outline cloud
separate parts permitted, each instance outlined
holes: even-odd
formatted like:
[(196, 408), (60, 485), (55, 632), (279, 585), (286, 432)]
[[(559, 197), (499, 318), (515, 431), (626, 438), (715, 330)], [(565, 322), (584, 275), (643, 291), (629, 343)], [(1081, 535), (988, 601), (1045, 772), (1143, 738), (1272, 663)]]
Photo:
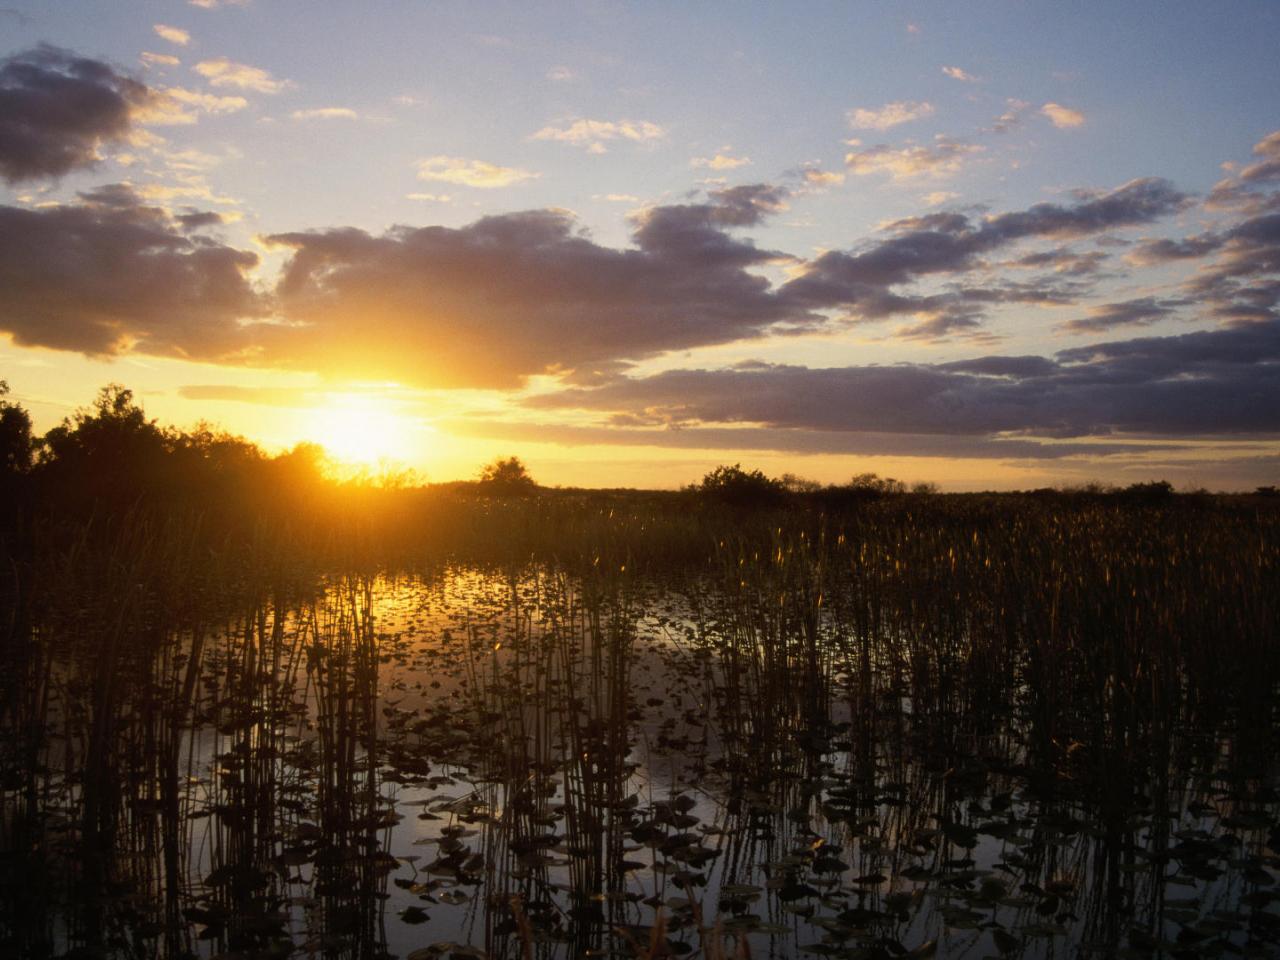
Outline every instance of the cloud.
[(942, 178), (957, 173), (966, 159), (982, 152), (982, 147), (940, 136), (930, 145), (916, 145), (899, 148), (893, 148), (883, 144), (849, 152), (845, 157), (846, 166), (854, 174), (860, 176), (887, 172), (895, 182), (923, 177)]
[(796, 173), (805, 185), (817, 188), (824, 188), (841, 184), (845, 181), (846, 177), (843, 172), (835, 171), (826, 171), (814, 166), (804, 166)]
[(1224, 241), (1219, 235), (1209, 233), (1179, 240), (1164, 238), (1156, 240), (1145, 240), (1125, 255), (1125, 259), (1134, 266), (1146, 266), (1180, 260), (1201, 258), (1219, 249)]
[(1266, 189), (1272, 182), (1280, 182), (1280, 130), (1265, 136), (1252, 150), (1259, 159), (1243, 167), (1233, 164), (1224, 164), (1232, 174), (1214, 186), (1204, 205), (1211, 211), (1229, 211), (1241, 220), (1186, 237), (1146, 239), (1128, 251), (1125, 258), (1132, 266), (1152, 266), (1184, 261), (1201, 261), (1197, 270), (1182, 284), (1183, 294), (1224, 325), (1238, 325), (1280, 320), (1280, 193)]
[(959, 197), (958, 193), (951, 191), (934, 191), (924, 195), (921, 199), (926, 206), (939, 206), (944, 204)]
[(995, 339), (981, 333), (982, 323), (982, 312), (966, 304), (961, 300), (950, 302), (948, 298), (940, 301), (938, 308), (932, 310), (927, 302), (905, 305), (894, 312), (912, 312), (921, 318), (916, 323), (903, 325), (894, 330), (894, 337), (903, 340), (920, 340), (934, 342), (945, 342), (955, 336), (980, 342)]
[(153, 88), (153, 95), (148, 106), (136, 114), (137, 122), (148, 125), (184, 125), (196, 123), (200, 113), (217, 115), (233, 113), (246, 108), (249, 102), (241, 96), (224, 96), (188, 90), (180, 87)]
[(907, 101), (896, 101), (885, 105), (877, 109), (857, 108), (848, 114), (849, 123), (856, 129), (870, 129), (881, 131), (932, 115), (934, 111), (933, 106), (927, 102)]
[(547, 210), (488, 217), (464, 227), (396, 228), (380, 236), (351, 228), (281, 234), (266, 239), (289, 254), (274, 302), (283, 324), (256, 326), (252, 338), (255, 362), (351, 376), (389, 377), (423, 385), (509, 387), (534, 374), (552, 372), (578, 376), (674, 350), (731, 342), (768, 333), (824, 329), (830, 322), (822, 311), (840, 308), (865, 319), (905, 316), (913, 319), (897, 335), (917, 337), (980, 336), (984, 311), (999, 303), (1071, 303), (1080, 292), (1069, 283), (963, 285), (924, 295), (897, 289), (932, 274), (963, 273), (986, 253), (1024, 239), (1082, 236), (1152, 219), (1177, 208), (1184, 198), (1162, 181), (1139, 181), (1110, 192), (1082, 195), (1071, 205), (1048, 204), (980, 219), (941, 213), (902, 222), (861, 252), (829, 252), (814, 260), (800, 276), (776, 289), (755, 271), (786, 256), (741, 239), (735, 232), (759, 226), (786, 208), (790, 195), (778, 185), (754, 184), (713, 191), (702, 201), (645, 208), (631, 216), (633, 246), (622, 250), (601, 246), (584, 236), (568, 213)]
[(193, 69), (208, 80), (213, 87), (232, 87), (264, 93), (273, 94), (278, 93), (290, 85), (288, 81), (276, 79), (266, 70), (232, 61), (223, 57), (198, 62)]
[(1169, 317), (1182, 302), (1161, 302), (1151, 296), (1127, 301), (1090, 307), (1087, 316), (1071, 320), (1059, 325), (1059, 329), (1069, 333), (1084, 334), (1105, 332), (1120, 326), (1144, 326)]
[(956, 66), (943, 66), (941, 69), (944, 74), (953, 79), (964, 82), (977, 82), (978, 78), (970, 74), (961, 68)]
[(106, 356), (131, 351), (159, 355), (213, 359), (228, 358), (244, 345), (239, 319), (261, 313), (261, 305), (246, 276), (259, 258), (203, 237), (186, 237), (193, 220), (184, 224), (157, 207), (147, 206), (131, 188), (116, 184), (82, 196), (81, 202), (32, 210), (0, 205), (0, 285), (5, 291), (0, 327), (20, 344)]
[(1053, 357), (984, 357), (952, 363), (822, 368), (761, 364), (726, 370), (674, 370), (644, 378), (620, 378), (593, 389), (575, 388), (526, 400), (531, 407), (631, 415), (683, 427), (759, 424), (767, 429), (982, 438), (1001, 443), (1003, 435), (1050, 438), (1102, 437), (1111, 435), (1173, 437), (1272, 436), (1280, 432), (1280, 379), (1273, 374), (1280, 357), (1280, 324), (1115, 342), (1061, 351)]
[(547, 79), (556, 82), (568, 82), (577, 79), (577, 75), (571, 68), (561, 65), (551, 67), (546, 74)]
[[(14, 314), (15, 337), (91, 352), (136, 350), (442, 387), (515, 387), (533, 375), (551, 373), (582, 384), (613, 381), (630, 363), (672, 351), (899, 318), (898, 338), (991, 340), (984, 327), (987, 312), (1004, 305), (1071, 305), (1089, 294), (1099, 259), (1063, 244), (1153, 222), (1185, 207), (1187, 197), (1155, 177), (1004, 213), (932, 211), (889, 224), (860, 245), (821, 253), (809, 261), (755, 245), (745, 234), (786, 210), (793, 193), (778, 184), (759, 183), (712, 190), (686, 202), (645, 207), (630, 213), (631, 245), (621, 248), (598, 245), (566, 211), (537, 210), (486, 217), (463, 227), (395, 227), (381, 235), (346, 226), (278, 233), (260, 240), (280, 251), (285, 264), (274, 290), (255, 290), (244, 277), (257, 257), (189, 232), (217, 224), (214, 216), (189, 208), (176, 215), (149, 204), (211, 200), (210, 188), (198, 179), (95, 192), (66, 207), (6, 211), (16, 240), (6, 252), (25, 313)], [(1267, 269), (1272, 229), (1260, 219), (1221, 233), (1213, 249), (1215, 275), (1203, 269), (1195, 278), (1208, 287), (1187, 300), (1262, 303), (1257, 269)], [(112, 266), (113, 282), (143, 306), (138, 319), (129, 320), (122, 305), (98, 320), (87, 298), (67, 306), (67, 294), (101, 282), (93, 256), (78, 266), (70, 251), (86, 248), (87, 236)], [(423, 161), (423, 179), (492, 187), (529, 178), (531, 173), (461, 158), (439, 157)], [(1020, 282), (998, 272), (1011, 266), (1051, 271)], [(1009, 248), (1046, 240), (1050, 250), (1017, 250), (1003, 262), (990, 259)], [(199, 304), (185, 301), (202, 270), (209, 292)], [(776, 285), (762, 268), (786, 262), (791, 278)], [(47, 270), (32, 267), (40, 247), (54, 252)], [(1230, 272), (1251, 255), (1260, 265), (1249, 275)]]
[(710, 158), (702, 157), (693, 158), (690, 162), (690, 166), (697, 168), (707, 168), (718, 171), (735, 169), (753, 163), (749, 157), (736, 157), (726, 153), (717, 153)]
[(1067, 129), (1082, 126), (1085, 122), (1085, 117), (1083, 113), (1077, 110), (1063, 106), (1052, 102), (1042, 105), (1040, 112), (1049, 119), (1054, 126), (1060, 129)]
[(1261, 159), (1240, 171), (1239, 178), (1243, 182), (1252, 184), (1271, 183), (1280, 183), (1280, 130), (1269, 134), (1254, 147), (1252, 153)]
[(1249, 218), (1219, 235), (1201, 236), (1185, 242), (1202, 247), (1216, 247), (1216, 256), (1183, 286), (1187, 294), (1207, 304), (1216, 318), (1227, 324), (1255, 323), (1280, 320), (1280, 213), (1272, 213)]
[(207, 211), (193, 211), (188, 213), (175, 215), (173, 218), (183, 231), (189, 233), (209, 227), (219, 226), (227, 222), (227, 218), (217, 212)]
[(1271, 186), (1280, 182), (1280, 129), (1267, 135), (1253, 147), (1253, 155), (1260, 159), (1241, 168), (1237, 163), (1224, 164), (1230, 175), (1215, 184), (1206, 201), (1206, 207), (1211, 210), (1233, 210), (1253, 215), (1280, 211), (1280, 192), (1265, 192)]
[(1006, 111), (997, 117), (990, 128), (986, 128), (985, 132), (996, 134), (1002, 134), (1008, 132), (1021, 124), (1026, 112), (1032, 105), (1027, 102), (1009, 97), (1006, 101)]
[(406, 198), (417, 201), (445, 203), (450, 203), (452, 199), (451, 195), (422, 192), (415, 192), (406, 194)]
[[(133, 187), (140, 198), (152, 202), (163, 204), (176, 200), (195, 200), (223, 204), (234, 204), (238, 202), (232, 197), (216, 195), (203, 177), (191, 174), (180, 177), (178, 184), (152, 183), (141, 184)], [(239, 219), (230, 215), (227, 219)]]
[(299, 120), (322, 119), (358, 119), (357, 111), (344, 107), (323, 107), (316, 108), (296, 110), (291, 113), (292, 119)]
[(1077, 191), (1078, 202), (1069, 206), (1047, 203), (1036, 204), (1024, 211), (987, 217), (983, 222), (982, 233), (987, 238), (1006, 240), (1035, 236), (1073, 237), (1099, 233), (1118, 227), (1149, 223), (1183, 209), (1189, 198), (1163, 178), (1150, 177), (1136, 179), (1110, 191)]
[(215, 9), (221, 6), (248, 6), (251, 0), (188, 0), (189, 5), (205, 9)]
[(920, 298), (895, 289), (933, 275), (962, 273), (979, 265), (981, 257), (1026, 239), (1067, 239), (1098, 234), (1121, 227), (1149, 223), (1182, 209), (1188, 199), (1165, 180), (1150, 178), (1132, 181), (1109, 192), (1080, 193), (1072, 205), (1041, 203), (1026, 209), (975, 219), (960, 213), (937, 212), (891, 224), (880, 239), (858, 251), (828, 251), (812, 261), (780, 290), (781, 297), (814, 310), (838, 308), (865, 322), (897, 315), (923, 316), (926, 322), (903, 332), (913, 336), (974, 327), (985, 305), (1002, 302), (1054, 302), (1061, 299), (1052, 290), (1020, 288), (1007, 282), (1000, 288), (979, 293), (966, 288)]
[(0, 61), (0, 177), (10, 183), (61, 176), (73, 170), (94, 166), (102, 147), (129, 140), (136, 114), (152, 105), (154, 94), (145, 84), (120, 74), (103, 62), (81, 57), (63, 49), (42, 45)]
[(769, 451), (802, 455), (825, 454), (875, 456), (1058, 460), (1071, 457), (1108, 457), (1157, 452), (1175, 453), (1188, 449), (1184, 443), (1059, 443), (1017, 438), (966, 437), (941, 434), (897, 434), (886, 432), (821, 431), (789, 428), (689, 426), (674, 428), (653, 424), (647, 417), (619, 414), (610, 417), (607, 424), (592, 426), (486, 419), (472, 417), (436, 420), (436, 427), (452, 435), (520, 442), (552, 443), (568, 446), (585, 445), (640, 446), (703, 451)]
[(176, 45), (185, 46), (190, 42), (190, 33), (186, 30), (179, 28), (162, 24), (154, 24), (153, 29), (154, 33), (161, 38)]
[(730, 235), (728, 230), (758, 225), (786, 201), (777, 187), (754, 185), (715, 192), (705, 202), (650, 208), (634, 216), (634, 247), (621, 250), (600, 246), (578, 233), (576, 221), (561, 211), (538, 211), (487, 217), (465, 227), (396, 228), (378, 237), (352, 228), (275, 235), (266, 239), (290, 254), (276, 294), (277, 307), (290, 323), (255, 329), (255, 344), (262, 362), (354, 376), (391, 377), (423, 385), (512, 387), (533, 373), (586, 369), (685, 348), (751, 337), (775, 326), (815, 323), (820, 319), (784, 305), (770, 292), (768, 282), (748, 270), (777, 256)]
[(140, 59), (144, 66), (149, 68), (155, 66), (175, 66), (180, 65), (181, 61), (175, 56), (144, 51), (140, 55)]
[(486, 189), (505, 187), (538, 177), (540, 174), (519, 168), (499, 166), (485, 161), (439, 155), (418, 161), (418, 178), (422, 180), (438, 181)]
[(1047, 268), (1060, 275), (1081, 276), (1096, 274), (1110, 257), (1105, 252), (1099, 251), (1078, 252), (1066, 247), (1057, 247), (1024, 255), (1010, 262), (1006, 266), (1030, 268)]
[(563, 142), (582, 147), (593, 153), (604, 153), (607, 149), (604, 144), (610, 141), (622, 140), (641, 143), (659, 140), (666, 136), (666, 132), (660, 125), (647, 121), (605, 121), (586, 119), (577, 119), (562, 127), (550, 125), (543, 127), (530, 136), (531, 140)]

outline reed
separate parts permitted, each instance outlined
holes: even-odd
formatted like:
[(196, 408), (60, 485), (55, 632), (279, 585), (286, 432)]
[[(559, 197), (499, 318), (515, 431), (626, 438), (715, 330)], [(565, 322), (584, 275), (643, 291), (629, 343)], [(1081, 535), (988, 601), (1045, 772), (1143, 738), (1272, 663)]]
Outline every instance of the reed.
[(5, 542), (0, 797), (4, 882), (0, 948), (18, 956), (378, 956), (426, 950), (419, 956), (765, 955), (895, 956), (984, 952), (1035, 957), (1083, 941), (1105, 953), (1175, 951), (1264, 953), (1274, 947), (1276, 693), (1280, 672), (1280, 511), (1245, 497), (1140, 503), (1104, 498), (888, 496), (844, 505), (795, 498), (757, 508), (670, 498), (430, 499), (350, 490), (350, 499), (232, 528), (211, 514), (149, 507), (76, 519), (30, 514)]

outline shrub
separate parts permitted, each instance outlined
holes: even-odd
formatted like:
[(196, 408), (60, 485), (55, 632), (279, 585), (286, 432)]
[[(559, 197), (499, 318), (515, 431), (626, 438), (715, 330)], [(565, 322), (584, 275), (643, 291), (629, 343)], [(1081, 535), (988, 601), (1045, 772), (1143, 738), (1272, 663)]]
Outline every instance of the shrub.
[(786, 489), (781, 481), (769, 478), (758, 469), (746, 471), (738, 463), (731, 466), (721, 465), (705, 475), (699, 485), (693, 488), (703, 497), (738, 506), (757, 506), (778, 502), (784, 498)]
[(479, 478), (479, 485), (482, 492), (495, 496), (525, 496), (536, 492), (538, 486), (519, 457), (513, 456), (505, 459), (499, 458), (483, 468)]

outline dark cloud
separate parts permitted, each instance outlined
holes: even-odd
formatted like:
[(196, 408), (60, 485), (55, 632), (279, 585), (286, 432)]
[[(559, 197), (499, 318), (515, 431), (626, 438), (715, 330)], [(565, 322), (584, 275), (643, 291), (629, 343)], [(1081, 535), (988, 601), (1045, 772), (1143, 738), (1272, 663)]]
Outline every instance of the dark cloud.
[(653, 207), (638, 214), (634, 220), (634, 240), (639, 248), (655, 257), (681, 260), (707, 266), (743, 267), (777, 258), (782, 255), (759, 250), (752, 243), (731, 238), (724, 230), (731, 228), (758, 226), (769, 215), (784, 208), (787, 194), (783, 188), (762, 184), (740, 186), (712, 192), (708, 203), (674, 205)]
[(147, 86), (117, 72), (107, 64), (46, 45), (0, 60), (0, 177), (9, 182), (58, 177), (77, 169), (94, 165), (101, 145), (122, 141), (129, 135), (134, 113), (151, 102), (153, 95)]
[(1112, 191), (1078, 193), (1078, 203), (1070, 206), (1047, 203), (1036, 204), (1024, 211), (1008, 213), (988, 218), (979, 232), (992, 243), (1004, 243), (1027, 237), (1078, 237), (1102, 233), (1111, 229), (1149, 223), (1174, 213), (1188, 204), (1188, 196), (1176, 190), (1170, 182), (1161, 178), (1144, 178), (1131, 181)]
[(1179, 239), (1162, 238), (1143, 241), (1124, 256), (1134, 266), (1157, 265), (1180, 261), (1204, 261), (1196, 273), (1182, 285), (1186, 296), (1202, 306), (1205, 313), (1228, 325), (1264, 322), (1280, 319), (1280, 192), (1259, 190), (1280, 182), (1280, 130), (1268, 135), (1254, 147), (1253, 154), (1260, 158), (1217, 184), (1204, 204), (1210, 210), (1225, 210), (1240, 218), (1237, 223)]
[(724, 226), (754, 226), (760, 224), (770, 216), (786, 209), (790, 193), (785, 187), (762, 183), (725, 188), (711, 191), (710, 214), (716, 222)]
[(1269, 134), (1253, 148), (1253, 153), (1260, 159), (1241, 170), (1239, 174), (1240, 181), (1250, 184), (1263, 184), (1280, 183), (1280, 130)]
[(1090, 276), (1098, 273), (1110, 255), (1101, 251), (1078, 252), (1066, 247), (1057, 247), (1049, 250), (1038, 251), (1018, 257), (1007, 265), (1017, 267), (1047, 269), (1058, 275), (1067, 276)]
[(1058, 328), (1069, 333), (1084, 334), (1105, 332), (1120, 326), (1148, 325), (1172, 315), (1178, 306), (1184, 305), (1185, 301), (1160, 301), (1152, 297), (1145, 297), (1122, 302), (1106, 304), (1088, 308), (1087, 316), (1073, 319), (1061, 324)]
[(1166, 263), (1175, 261), (1201, 258), (1219, 249), (1223, 241), (1219, 235), (1207, 233), (1192, 237), (1176, 240), (1168, 238), (1142, 241), (1124, 257), (1132, 264), (1142, 266)]
[[(1143, 223), (1180, 208), (1185, 198), (1162, 180), (1141, 180), (1104, 193), (1002, 214), (938, 212), (893, 224), (862, 250), (822, 254), (798, 278), (774, 288), (758, 268), (787, 258), (740, 235), (787, 205), (787, 190), (762, 183), (711, 191), (700, 201), (654, 207), (634, 215), (632, 247), (621, 249), (596, 244), (565, 212), (542, 210), (488, 217), (462, 227), (397, 227), (379, 236), (352, 227), (282, 233), (265, 239), (286, 251), (287, 262), (273, 291), (256, 291), (245, 276), (258, 258), (195, 231), (218, 224), (218, 215), (190, 209), (175, 214), (144, 203), (129, 185), (108, 185), (80, 195), (80, 203), (40, 210), (0, 207), (0, 275), (7, 297), (0, 305), (0, 327), (23, 343), (94, 353), (141, 352), (271, 366), (433, 387), (515, 387), (537, 373), (557, 374), (595, 404), (607, 401), (632, 363), (650, 356), (771, 334), (831, 328), (831, 311), (859, 323), (901, 316), (900, 337), (994, 343), (984, 324), (987, 312), (1000, 305), (1067, 306), (1090, 294), (1094, 277), (1056, 269), (1020, 282), (1001, 277), (982, 260), (992, 252), (1031, 239), (1050, 239), (1056, 245), (1027, 267), (1056, 267), (1077, 256), (1061, 242)], [(893, 386), (912, 375), (911, 397), (929, 396), (929, 385), (964, 386), (973, 379), (991, 395), (941, 401), (956, 411), (991, 402), (993, 431), (1004, 430), (1000, 403), (1030, 404), (1003, 384), (959, 368), (917, 367), (821, 374), (835, 417), (848, 390), (869, 389), (866, 410), (878, 410), (882, 376)], [(1275, 224), (1257, 217), (1221, 235), (1217, 274), (1201, 271), (1197, 303), (1218, 296), (1226, 307), (1266, 311), (1274, 294), (1253, 275), (1232, 274), (1229, 259), (1250, 257), (1253, 271), (1274, 263)], [(1153, 317), (1155, 306), (1136, 301), (1094, 310), (1094, 330)], [(736, 377), (760, 376), (763, 387), (793, 375), (767, 368), (736, 370)], [(1077, 431), (1080, 423), (1049, 424), (1047, 411), (1026, 428)], [(1020, 387), (1060, 383), (1056, 376), (1018, 380)], [(629, 403), (607, 413), (651, 416)], [(897, 424), (894, 431), (929, 432), (920, 423)], [(664, 407), (657, 413), (665, 422), (681, 418)]]
[(1058, 438), (1130, 434), (1165, 436), (1280, 435), (1280, 322), (1240, 328), (1098, 344), (1059, 352), (1054, 358), (992, 357), (939, 365), (869, 366), (817, 369), (783, 365), (724, 370), (674, 370), (646, 378), (626, 378), (596, 389), (574, 389), (529, 400), (530, 406), (640, 415), (678, 425), (759, 424), (772, 429), (975, 436), (1011, 434)]
[(1249, 216), (1280, 211), (1280, 192), (1267, 190), (1280, 183), (1280, 129), (1267, 135), (1255, 145), (1252, 152), (1259, 159), (1235, 171), (1217, 183), (1208, 195), (1206, 205), (1210, 210), (1219, 209), (1234, 210)]
[(1153, 380), (1170, 379), (1227, 379), (1233, 372), (1242, 374), (1250, 368), (1258, 368), (1262, 373), (1273, 372), (1275, 363), (1280, 362), (1280, 323), (1267, 323), (1232, 329), (1200, 331), (1169, 337), (1147, 337), (1093, 344), (1061, 350), (1055, 355), (1058, 361), (1080, 372), (1092, 370), (1123, 373), (1127, 377)]
[(1022, 356), (990, 356), (938, 364), (934, 367), (941, 371), (971, 374), (990, 377), (1004, 377), (1022, 379), (1047, 376), (1055, 371), (1056, 366), (1052, 360), (1046, 357), (1031, 355)]
[(211, 211), (192, 211), (181, 214), (175, 215), (174, 219), (184, 231), (191, 232), (208, 227), (222, 225), (225, 221), (221, 214)]
[(115, 183), (98, 186), (88, 191), (81, 191), (77, 195), (84, 204), (95, 207), (107, 207), (130, 211), (134, 216), (157, 220), (162, 220), (166, 217), (164, 211), (157, 207), (148, 206), (132, 185), (128, 183)]
[(1110, 457), (1157, 452), (1170, 453), (1187, 449), (1183, 443), (1059, 443), (1021, 438), (997, 438), (955, 435), (829, 432), (791, 429), (707, 427), (653, 428), (654, 420), (642, 417), (622, 416), (610, 418), (609, 426), (587, 426), (466, 418), (436, 421), (436, 426), (452, 434), (521, 443), (535, 442), (568, 445), (650, 446), (671, 449), (739, 451), (766, 451), (805, 455), (828, 454), (839, 455), (1058, 460), (1070, 457)]
[(921, 310), (920, 300), (891, 289), (937, 274), (964, 272), (979, 265), (982, 256), (1023, 240), (1035, 238), (1069, 239), (1151, 222), (1179, 210), (1188, 199), (1165, 180), (1153, 178), (1132, 181), (1110, 192), (1083, 195), (1072, 205), (1041, 203), (1024, 210), (977, 219), (958, 213), (939, 213), (891, 224), (886, 237), (858, 252), (828, 251), (809, 264), (803, 275), (785, 284), (779, 295), (810, 310), (840, 308), (859, 320), (876, 320), (898, 313), (926, 313), (925, 327), (906, 328), (907, 335), (927, 334), (931, 322), (943, 333), (977, 323), (980, 316), (962, 302), (949, 310)]
[(1252, 217), (1220, 235), (1216, 243), (1217, 257), (1186, 284), (1187, 294), (1206, 303), (1217, 318), (1227, 323), (1261, 322), (1280, 319), (1280, 213)]
[(978, 334), (983, 325), (981, 312), (971, 308), (967, 309), (961, 304), (955, 304), (935, 311), (925, 312), (924, 318), (915, 323), (903, 325), (894, 332), (897, 337), (910, 340), (923, 340), (937, 342), (953, 336), (972, 337)]
[[(0, 322), (19, 342), (99, 354), (129, 350), (295, 368), (434, 386), (513, 387), (530, 375), (553, 371), (584, 384), (613, 378), (632, 360), (669, 350), (726, 342), (778, 329), (803, 329), (824, 319), (779, 299), (766, 279), (747, 270), (779, 257), (729, 232), (756, 225), (786, 204), (787, 191), (771, 185), (748, 185), (710, 192), (704, 202), (655, 207), (635, 217), (633, 248), (621, 250), (598, 245), (561, 211), (536, 211), (489, 217), (460, 228), (396, 228), (380, 236), (349, 228), (273, 235), (267, 241), (288, 250), (288, 260), (272, 295), (256, 293), (244, 276), (258, 258), (192, 232), (222, 222), (217, 214), (189, 209), (177, 214), (146, 204), (128, 184), (113, 184), (80, 194), (80, 202), (43, 210), (3, 208), (0, 273), (7, 286)], [(271, 313), (278, 322), (239, 323)]]
[(351, 228), (277, 235), (267, 240), (292, 252), (276, 292), (280, 310), (294, 325), (259, 329), (257, 342), (265, 362), (350, 375), (388, 377), (435, 386), (513, 387), (526, 376), (547, 371), (610, 371), (609, 365), (670, 350), (733, 341), (777, 327), (816, 325), (822, 319), (775, 296), (767, 280), (745, 269), (778, 257), (728, 233), (727, 228), (755, 225), (784, 202), (785, 193), (771, 186), (748, 186), (713, 193), (707, 202), (658, 207), (642, 212), (635, 221), (635, 248), (620, 250), (598, 245), (576, 230), (576, 223), (563, 212), (539, 211), (489, 217), (462, 228), (398, 228), (378, 237)]
[(257, 256), (204, 239), (184, 237), (166, 211), (141, 204), (127, 187), (112, 187), (86, 194), (82, 203), (38, 209), (0, 206), (0, 329), (11, 334), (19, 344), (105, 355), (131, 350), (149, 354), (226, 359), (238, 356), (246, 344), (237, 319), (261, 312), (261, 306), (244, 273), (257, 262)]

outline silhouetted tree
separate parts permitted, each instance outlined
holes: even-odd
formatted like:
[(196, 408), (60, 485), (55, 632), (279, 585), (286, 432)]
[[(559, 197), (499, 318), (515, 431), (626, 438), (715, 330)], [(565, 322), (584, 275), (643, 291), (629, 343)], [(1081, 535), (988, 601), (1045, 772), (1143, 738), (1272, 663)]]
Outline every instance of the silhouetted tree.
[(817, 481), (799, 476), (791, 472), (787, 472), (777, 479), (782, 487), (790, 493), (801, 494), (811, 494), (822, 490), (822, 484)]
[(746, 471), (738, 463), (731, 466), (721, 465), (705, 475), (695, 489), (701, 496), (736, 506), (762, 506), (778, 502), (785, 498), (786, 488), (782, 482), (768, 477), (758, 469)]
[(1117, 492), (1117, 496), (1124, 500), (1135, 503), (1158, 503), (1168, 500), (1173, 496), (1174, 490), (1172, 484), (1164, 480), (1134, 483)]
[(46, 434), (38, 447), (35, 473), (41, 486), (62, 502), (63, 507), (77, 511), (90, 509), (94, 502), (108, 502), (116, 508), (173, 492), (175, 481), (170, 468), (170, 437), (135, 403), (132, 391), (116, 383), (102, 388), (91, 407), (81, 409)]
[(323, 478), (327, 456), (323, 446), (312, 442), (300, 442), (290, 450), (274, 458), (271, 462), (271, 467), (277, 479), (284, 487), (304, 490), (313, 486)]
[(850, 491), (856, 494), (872, 497), (905, 493), (906, 489), (905, 483), (890, 477), (881, 477), (872, 471), (853, 476), (848, 486)]
[(3, 399), (10, 394), (10, 388), (6, 381), (0, 379), (0, 471), (9, 476), (28, 473), (33, 463), (34, 443), (32, 436), (30, 416), (23, 407)]
[(537, 485), (522, 462), (518, 457), (513, 456), (505, 459), (500, 458), (485, 466), (480, 473), (479, 484), (484, 492), (498, 496), (519, 496), (531, 494), (536, 491)]

